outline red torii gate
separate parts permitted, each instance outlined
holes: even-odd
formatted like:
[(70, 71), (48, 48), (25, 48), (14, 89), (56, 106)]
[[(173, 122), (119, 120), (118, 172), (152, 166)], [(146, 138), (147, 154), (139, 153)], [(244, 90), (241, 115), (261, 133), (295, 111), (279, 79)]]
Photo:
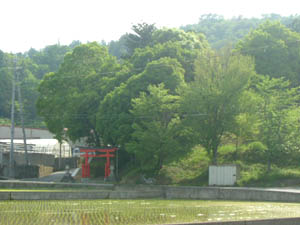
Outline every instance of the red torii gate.
[[(88, 161), (88, 158), (91, 157), (106, 157), (105, 170), (105, 178), (107, 178), (110, 174), (110, 159), (111, 157), (115, 157), (115, 155), (110, 153), (114, 153), (114, 152), (119, 149), (116, 148), (98, 149), (97, 149), (80, 148), (80, 153), (84, 153), (86, 153), (82, 155), (80, 154), (80, 157), (84, 157), (85, 158), (85, 162), (82, 166), (82, 178), (89, 178), (90, 176), (90, 165)], [(101, 153), (106, 153), (97, 155), (96, 153), (98, 152)], [(90, 153), (95, 153), (93, 154), (88, 154)]]

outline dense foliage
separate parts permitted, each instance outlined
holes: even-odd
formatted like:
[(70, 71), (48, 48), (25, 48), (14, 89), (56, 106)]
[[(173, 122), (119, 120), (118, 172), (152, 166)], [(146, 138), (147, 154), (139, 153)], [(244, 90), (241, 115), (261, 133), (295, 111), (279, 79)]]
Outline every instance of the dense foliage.
[[(144, 174), (157, 175), (168, 165), (191, 153), (195, 147), (200, 146), (204, 149), (211, 163), (223, 163), (223, 157), (219, 162), (219, 149), (229, 144), (235, 144), (235, 155), (231, 160), (239, 160), (238, 151), (244, 146), (260, 146), (257, 154), (264, 159), (261, 163), (267, 164), (269, 172), (272, 166), (282, 165), (281, 157), (293, 157), (299, 153), (299, 117), (300, 51), (299, 17), (286, 17), (275, 15), (266, 16), (262, 19), (251, 19), (235, 18), (228, 20), (211, 14), (201, 17), (199, 24), (186, 26), (183, 30), (166, 28), (160, 29), (151, 24), (144, 23), (133, 26), (133, 32), (122, 36), (119, 41), (111, 42), (108, 46), (94, 42), (86, 44), (75, 42), (68, 46), (54, 45), (39, 51), (33, 49), (23, 54), (18, 54), (18, 71), (21, 87), (23, 91), (27, 121), (37, 121), (38, 115), (42, 117), (49, 130), (54, 133), (59, 140), (68, 139), (74, 142), (84, 140), (89, 146), (119, 146), (125, 154), (121, 163), (134, 165), (135, 169)], [(10, 84), (13, 78), (12, 61), (13, 55), (0, 52), (0, 88), (5, 91), (0, 94), (0, 117), (9, 118)], [(228, 46), (224, 47), (228, 41), (232, 41), (236, 47)], [(248, 150), (244, 153), (251, 162), (251, 157)], [(34, 106), (37, 101), (37, 112)], [(271, 22), (276, 19), (280, 21)]]
[(262, 18), (243, 18), (242, 16), (236, 17), (230, 19), (226, 19), (222, 16), (214, 14), (207, 14), (201, 16), (197, 24), (191, 24), (183, 26), (182, 29), (186, 31), (194, 31), (198, 33), (202, 33), (206, 36), (212, 47), (219, 49), (227, 45), (234, 45), (240, 40), (246, 36), (249, 32), (257, 28), (261, 24), (265, 23), (267, 21), (277, 21), (297, 32), (299, 32), (299, 17), (298, 15), (286, 17), (283, 17), (277, 14), (267, 14), (262, 16)]

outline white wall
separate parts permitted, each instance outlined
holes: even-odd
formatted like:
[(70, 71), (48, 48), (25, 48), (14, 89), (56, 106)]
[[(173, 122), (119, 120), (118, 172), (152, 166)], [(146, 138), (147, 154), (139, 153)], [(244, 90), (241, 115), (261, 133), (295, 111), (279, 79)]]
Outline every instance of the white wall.
[[(54, 135), (47, 130), (48, 129), (30, 128), (25, 128), (26, 138), (29, 139), (50, 139), (54, 138)], [(10, 126), (0, 125), (0, 139), (10, 139), (11, 137), (11, 130)], [(22, 139), (23, 137), (22, 128), (20, 127), (15, 127), (15, 131), (14, 138), (17, 139)]]
[(236, 183), (238, 174), (237, 166), (235, 165), (223, 165), (221, 166), (209, 166), (209, 184), (210, 186), (214, 185), (219, 186), (232, 186)]

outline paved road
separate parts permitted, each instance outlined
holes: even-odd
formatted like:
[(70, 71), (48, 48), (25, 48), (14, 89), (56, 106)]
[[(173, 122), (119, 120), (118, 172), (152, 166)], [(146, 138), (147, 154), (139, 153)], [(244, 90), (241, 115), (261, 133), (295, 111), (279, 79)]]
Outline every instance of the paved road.
[(39, 181), (52, 182), (61, 182), (61, 181), (66, 173), (66, 171), (59, 171), (54, 173), (53, 173), (50, 175), (44, 177), (38, 178)]
[[(61, 182), (64, 176), (67, 172), (68, 171), (57, 171), (59, 172), (55, 172), (47, 176), (38, 178), (33, 178), (23, 179), (21, 180), (28, 181), (35, 181), (52, 182)], [(73, 171), (73, 169), (71, 169), (70, 172), (71, 174)]]

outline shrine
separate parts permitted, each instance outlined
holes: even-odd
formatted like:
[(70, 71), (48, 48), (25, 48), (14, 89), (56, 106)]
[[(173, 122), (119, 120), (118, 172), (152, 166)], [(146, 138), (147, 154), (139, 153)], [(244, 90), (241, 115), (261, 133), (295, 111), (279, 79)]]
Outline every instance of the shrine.
[(90, 176), (90, 167), (89, 158), (97, 157), (101, 157), (106, 158), (105, 169), (105, 174), (104, 178), (106, 179), (110, 174), (111, 173), (110, 166), (110, 158), (115, 157), (115, 155), (111, 153), (113, 153), (117, 150), (119, 149), (115, 148), (99, 149), (90, 148), (80, 148), (80, 153), (84, 153), (85, 154), (80, 154), (80, 157), (84, 157), (85, 159), (85, 161), (83, 165), (82, 166), (82, 178), (89, 178)]

